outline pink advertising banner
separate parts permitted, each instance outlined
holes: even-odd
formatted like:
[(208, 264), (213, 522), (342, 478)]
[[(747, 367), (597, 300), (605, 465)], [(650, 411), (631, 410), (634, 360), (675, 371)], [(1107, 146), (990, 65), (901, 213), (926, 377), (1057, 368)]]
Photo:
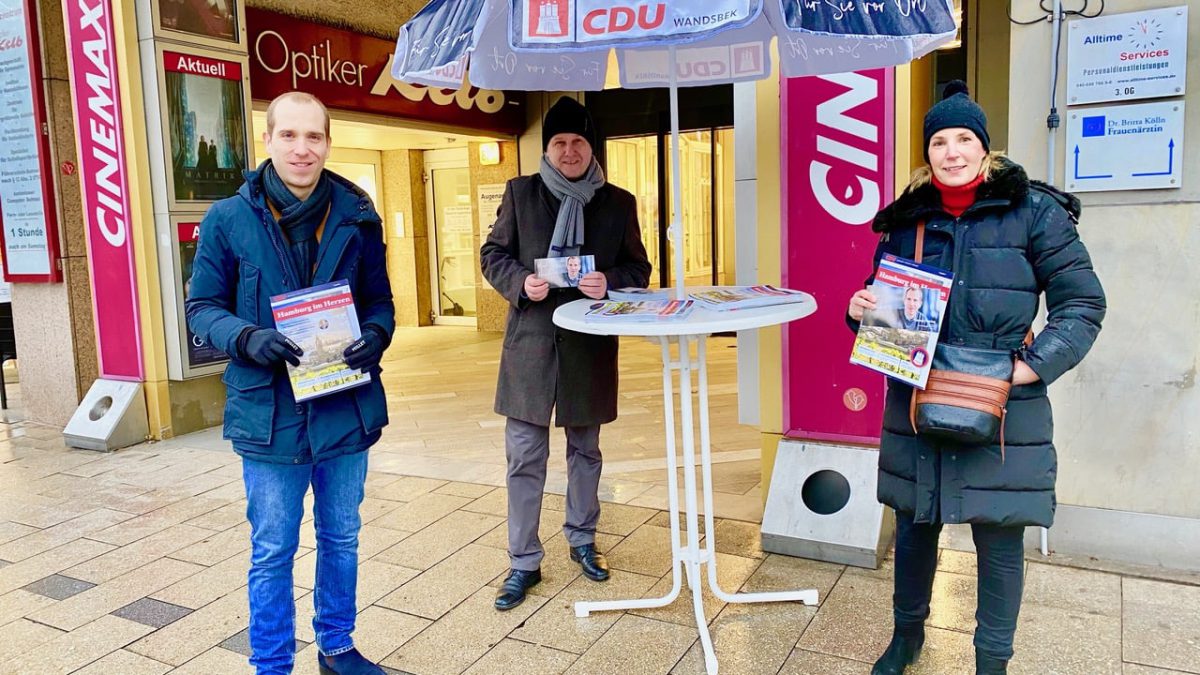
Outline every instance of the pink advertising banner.
[(128, 184), (123, 134), (123, 122), (116, 62), (111, 0), (64, 0), (63, 4), (80, 170), (79, 174), (85, 216), (100, 372), (102, 378), (141, 381), (144, 377), (134, 254), (130, 236)]
[(813, 293), (819, 308), (814, 315), (785, 327), (783, 338), (784, 434), (790, 438), (868, 444), (878, 443), (883, 407), (884, 377), (848, 362), (854, 336), (844, 322), (849, 299), (868, 275), (878, 237), (870, 228), (874, 215), (894, 195), (894, 71), (890, 68), (830, 75), (785, 79), (781, 87), (782, 265), (783, 285)]

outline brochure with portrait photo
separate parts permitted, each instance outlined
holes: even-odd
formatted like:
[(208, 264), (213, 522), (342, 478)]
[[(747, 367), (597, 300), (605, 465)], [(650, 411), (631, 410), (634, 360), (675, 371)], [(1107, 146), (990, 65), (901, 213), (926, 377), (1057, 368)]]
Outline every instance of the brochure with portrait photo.
[(887, 254), (880, 262), (871, 291), (876, 297), (876, 309), (865, 311), (851, 354), (850, 362), (872, 369), (905, 383), (923, 389), (927, 380), (952, 285), (953, 275), (948, 271)]
[(538, 278), (546, 281), (554, 288), (577, 288), (583, 276), (595, 270), (594, 256), (590, 255), (551, 258), (540, 258), (535, 260), (535, 274)]

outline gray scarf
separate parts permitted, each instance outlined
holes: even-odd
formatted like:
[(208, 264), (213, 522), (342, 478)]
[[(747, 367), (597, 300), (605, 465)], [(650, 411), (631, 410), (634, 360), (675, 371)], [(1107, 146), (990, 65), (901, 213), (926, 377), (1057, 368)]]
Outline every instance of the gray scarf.
[(551, 193), (561, 201), (550, 246), (546, 257), (577, 256), (584, 241), (584, 221), (583, 208), (606, 182), (605, 176), (594, 156), (590, 166), (582, 178), (572, 181), (563, 176), (543, 155), (540, 168), (539, 175)]

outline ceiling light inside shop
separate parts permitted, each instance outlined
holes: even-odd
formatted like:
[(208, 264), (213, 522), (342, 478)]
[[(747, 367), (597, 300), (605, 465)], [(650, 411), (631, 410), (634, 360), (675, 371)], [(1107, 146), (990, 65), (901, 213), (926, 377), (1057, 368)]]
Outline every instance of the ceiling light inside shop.
[(480, 164), (486, 166), (497, 165), (501, 162), (500, 153), (500, 147), (498, 142), (486, 142), (479, 145), (479, 158)]

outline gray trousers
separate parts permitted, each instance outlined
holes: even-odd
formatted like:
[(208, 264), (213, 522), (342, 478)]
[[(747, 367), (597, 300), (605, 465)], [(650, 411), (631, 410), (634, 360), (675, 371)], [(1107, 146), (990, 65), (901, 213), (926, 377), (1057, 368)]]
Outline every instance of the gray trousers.
[[(507, 467), (509, 554), (512, 568), (518, 570), (538, 570), (545, 552), (538, 536), (541, 508), (549, 455), (549, 428), (509, 417), (507, 421), (505, 434)], [(600, 426), (596, 426), (566, 427), (568, 478), (564, 534), (571, 547), (594, 543), (596, 527), (600, 516), (598, 489), (603, 459), (598, 445)]]

